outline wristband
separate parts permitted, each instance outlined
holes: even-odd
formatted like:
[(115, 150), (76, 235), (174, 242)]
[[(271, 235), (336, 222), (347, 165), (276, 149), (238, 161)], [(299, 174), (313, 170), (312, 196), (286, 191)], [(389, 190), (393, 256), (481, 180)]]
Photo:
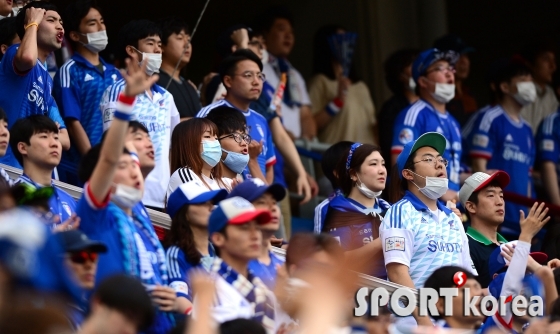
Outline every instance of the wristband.
[[(130, 115), (133, 111), (136, 98), (137, 97), (131, 97), (127, 96), (122, 93), (120, 93), (117, 102), (115, 116), (116, 118), (117, 112), (118, 112)], [(118, 118), (121, 119), (123, 118)]]
[(129, 152), (133, 161), (135, 161), (138, 165), (139, 166), (140, 166), (140, 162), (138, 154), (134, 152)]
[(32, 22), (24, 26), (25, 31), (26, 30), (30, 27), (33, 26), (37, 27), (38, 30), (38, 23), (36, 22)]
[(344, 102), (340, 99), (337, 97), (331, 101), (326, 107), (325, 109), (329, 115), (334, 116), (338, 114), (342, 108), (344, 104)]
[[(116, 110), (114, 113), (113, 117), (116, 119), (118, 119), (127, 122), (131, 120), (131, 114), (119, 111), (120, 110)], [(119, 108), (118, 104), (117, 102), (117, 107)]]
[(192, 312), (192, 306), (188, 308), (187, 308), (184, 313), (186, 315), (190, 315)]

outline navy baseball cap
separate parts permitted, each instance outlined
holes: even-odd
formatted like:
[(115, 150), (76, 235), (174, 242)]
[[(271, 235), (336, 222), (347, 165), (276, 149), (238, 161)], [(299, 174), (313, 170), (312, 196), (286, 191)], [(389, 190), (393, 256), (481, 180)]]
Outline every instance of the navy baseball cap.
[(464, 53), (474, 52), (475, 50), (474, 48), (466, 44), (464, 40), (462, 40), (459, 36), (452, 34), (448, 34), (437, 39), (434, 43), (433, 47), (442, 51), (450, 51), (448, 50), (454, 51), (460, 54), (466, 54)]
[(454, 65), (457, 61), (460, 55), (454, 51), (441, 51), (435, 48), (434, 48), (423, 51), (415, 60), (412, 65), (412, 75), (415, 82), (418, 83), (419, 77), (425, 74), (429, 66), (440, 60), (448, 61), (450, 65)]
[(397, 165), (400, 179), (402, 179), (402, 172), (410, 155), (422, 147), (433, 147), (441, 156), (445, 152), (446, 146), (447, 141), (443, 135), (437, 132), (428, 132), (421, 135), (416, 141), (412, 141), (408, 143), (403, 147), (403, 151), (398, 155), (397, 160)]
[(238, 196), (244, 198), (250, 202), (254, 201), (266, 193), (270, 193), (277, 201), (281, 201), (286, 195), (286, 190), (282, 185), (278, 184), (266, 185), (261, 179), (255, 178), (251, 178), (253, 179), (248, 179), (238, 185), (229, 193), (228, 198)]
[(210, 190), (198, 181), (190, 181), (192, 182), (185, 183), (179, 186), (168, 198), (166, 211), (172, 219), (184, 205), (197, 204), (202, 204), (211, 201), (215, 204), (227, 197), (227, 191), (223, 189), (217, 190)]
[(70, 230), (68, 231), (63, 231), (54, 235), (59, 238), (65, 252), (76, 252), (85, 250), (89, 250), (98, 253), (107, 253), (107, 247), (103, 242), (89, 239), (84, 233), (79, 230)]
[(247, 200), (241, 197), (232, 197), (221, 201), (210, 215), (208, 224), (209, 234), (210, 235), (223, 229), (227, 224), (239, 225), (247, 223), (255, 219), (259, 225), (266, 224), (270, 222), (272, 218), (271, 213), (267, 210), (261, 209), (257, 209)]
[[(501, 254), (502, 249), (507, 245), (511, 245), (515, 246), (518, 241), (510, 241), (510, 242), (502, 244), (493, 251), (490, 256), (488, 263), (488, 267), (490, 276), (492, 276), (497, 273), (498, 273), (507, 267), (508, 263), (505, 258)], [(548, 257), (547, 254), (540, 252), (532, 252), (528, 254), (534, 259), (534, 260), (543, 265), (547, 264)]]
[[(523, 289), (521, 293), (529, 297), (535, 295), (539, 295), (543, 296), (544, 294), (542, 283), (539, 278), (534, 275), (526, 275), (523, 279)], [(501, 293), (506, 273), (505, 272), (500, 274), (493, 279), (490, 283), (488, 287), (488, 292), (494, 297), (498, 299), (501, 295)]]

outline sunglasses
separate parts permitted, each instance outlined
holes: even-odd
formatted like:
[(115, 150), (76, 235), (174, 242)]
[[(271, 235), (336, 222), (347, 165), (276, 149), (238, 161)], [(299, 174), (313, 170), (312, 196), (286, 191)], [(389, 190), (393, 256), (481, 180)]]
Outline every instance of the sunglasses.
[(70, 260), (74, 263), (79, 264), (83, 264), (87, 262), (88, 260), (95, 263), (98, 258), (98, 254), (93, 252), (81, 251), (81, 252), (70, 253)]

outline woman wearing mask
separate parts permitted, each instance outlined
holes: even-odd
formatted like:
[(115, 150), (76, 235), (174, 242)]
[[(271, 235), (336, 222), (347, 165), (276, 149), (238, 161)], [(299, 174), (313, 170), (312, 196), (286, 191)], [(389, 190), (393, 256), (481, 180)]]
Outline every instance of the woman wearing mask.
[(214, 246), (209, 242), (208, 227), (208, 220), (214, 205), (227, 196), (227, 191), (222, 189), (210, 191), (198, 181), (193, 184), (184, 184), (172, 193), (168, 200), (167, 212), (172, 219), (170, 231), (166, 235), (164, 242), (169, 270), (170, 287), (174, 289), (177, 295), (177, 303), (184, 314), (189, 313), (192, 307), (192, 293), (189, 275), (189, 270), (193, 268), (202, 268), (208, 272), (215, 256)]
[(390, 207), (389, 203), (379, 198), (385, 188), (387, 173), (384, 160), (377, 146), (368, 144), (355, 143), (351, 147), (347, 156), (340, 160), (335, 171), (338, 176), (339, 186), (345, 196), (338, 196), (330, 202), (325, 222), (324, 231), (338, 239), (342, 247), (346, 252), (347, 261), (356, 265), (358, 270), (377, 277), (386, 278), (386, 274), (379, 236), (379, 228), (384, 214)]
[(231, 190), (231, 179), (226, 178), (222, 178), (222, 165), (219, 163), (222, 155), (222, 149), (217, 137), (218, 130), (215, 124), (209, 120), (204, 118), (194, 118), (177, 125), (173, 132), (171, 140), (171, 159), (170, 164), (172, 173), (167, 191), (167, 198), (182, 184), (196, 183), (198, 181), (202, 184), (209, 190), (217, 190), (222, 189)]

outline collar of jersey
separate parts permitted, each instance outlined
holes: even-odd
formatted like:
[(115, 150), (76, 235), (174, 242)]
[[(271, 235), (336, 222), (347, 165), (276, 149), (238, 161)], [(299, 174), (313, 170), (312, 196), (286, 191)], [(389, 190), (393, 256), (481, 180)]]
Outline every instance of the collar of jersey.
[[(425, 203), (424, 203), (417, 197), (411, 192), (407, 190), (404, 197), (402, 198), (408, 200), (413, 206), (416, 210), (421, 211), (429, 211), (429, 209)], [(437, 202), (437, 206), (439, 210), (443, 211), (446, 215), (452, 214), (452, 211), (445, 206), (442, 202), (438, 200)]]
[(419, 101), (421, 101), (426, 104), (426, 105), (432, 112), (436, 113), (439, 117), (443, 118), (447, 118), (449, 114), (447, 110), (445, 114), (442, 114), (435, 110), (435, 108), (427, 101), (421, 98)]
[[(479, 232), (473, 228), (469, 226), (467, 229), (466, 234), (472, 238), (476, 241), (483, 244), (487, 246), (492, 244), (494, 243)], [(499, 243), (506, 243), (508, 242), (503, 236), (498, 233), (496, 233), (497, 235), (497, 239)]]
[(249, 116), (251, 114), (252, 110), (250, 108), (246, 111), (240, 109), (236, 107), (228, 101), (226, 100), (228, 99), (224, 99), (224, 100), (228, 107), (234, 108), (235, 109), (241, 112), (246, 116)]
[(351, 212), (349, 211), (355, 212), (359, 212), (367, 215), (373, 212), (380, 213), (381, 211), (377, 199), (373, 208), (368, 208), (356, 201), (350, 198), (343, 196), (338, 196), (330, 202), (329, 206), (334, 208), (340, 211)]
[[(72, 58), (74, 61), (84, 65), (85, 66), (93, 69), (97, 69), (97, 67), (92, 64), (87, 60), (80, 54), (76, 52), (75, 52), (72, 57)], [(105, 69), (108, 69), (109, 66), (108, 65), (100, 55), (99, 59), (100, 61), (103, 65)]]

